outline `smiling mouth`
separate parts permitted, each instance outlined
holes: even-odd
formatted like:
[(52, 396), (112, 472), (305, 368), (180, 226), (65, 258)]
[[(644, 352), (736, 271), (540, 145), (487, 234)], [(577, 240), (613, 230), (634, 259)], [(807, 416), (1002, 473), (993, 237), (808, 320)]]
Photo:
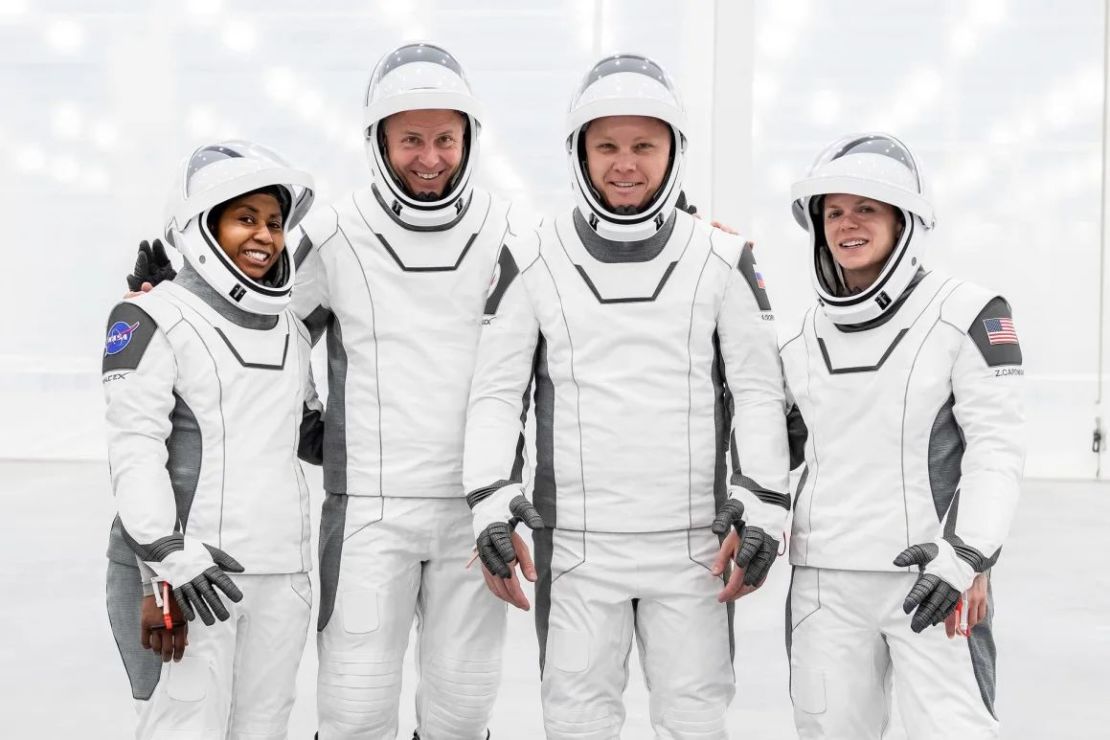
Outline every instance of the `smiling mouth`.
[(846, 240), (838, 243), (838, 246), (842, 249), (855, 249), (866, 245), (868, 241), (864, 239), (852, 239), (850, 240)]
[(242, 254), (246, 259), (248, 263), (254, 266), (264, 267), (268, 265), (271, 257), (269, 253), (262, 250), (252, 249), (242, 250)]
[(642, 186), (643, 182), (623, 181), (609, 181), (609, 185), (618, 189), (619, 190), (630, 190), (634, 188)]
[(416, 171), (410, 171), (418, 180), (428, 182), (433, 181), (441, 177), (446, 170), (441, 170), (434, 173), (424, 173)]

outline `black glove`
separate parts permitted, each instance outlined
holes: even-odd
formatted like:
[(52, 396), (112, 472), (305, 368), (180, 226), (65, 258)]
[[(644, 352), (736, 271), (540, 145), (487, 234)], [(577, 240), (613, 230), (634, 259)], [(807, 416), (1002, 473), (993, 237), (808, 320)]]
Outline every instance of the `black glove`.
[(711, 530), (719, 536), (727, 536), (730, 527), (735, 527), (741, 541), (735, 557), (735, 564), (744, 570), (744, 585), (755, 586), (761, 584), (778, 555), (779, 542), (760, 527), (747, 525), (743, 522), (744, 504), (735, 498), (730, 498), (722, 505), (711, 526)]
[(530, 501), (523, 495), (517, 495), (509, 503), (509, 511), (511, 518), (507, 521), (495, 521), (487, 525), (479, 534), (476, 540), (478, 554), (482, 562), (490, 573), (501, 578), (511, 578), (511, 566), (517, 559), (511, 537), (517, 523), (522, 521), (532, 530), (543, 529), (545, 525), (541, 517)]
[(177, 275), (171, 263), (160, 239), (155, 239), (152, 245), (145, 240), (140, 243), (133, 273), (125, 277), (130, 291), (139, 292), (143, 283), (148, 282), (155, 285), (165, 280), (173, 280)]
[(243, 594), (226, 572), (241, 573), (245, 570), (235, 559), (220, 549), (204, 544), (214, 564), (182, 585), (173, 588), (173, 593), (185, 619), (192, 621), (198, 614), (205, 625), (213, 625), (216, 618), (224, 622), (230, 615), (215, 589), (220, 589), (233, 603), (241, 601)]
[[(944, 620), (955, 608), (963, 591), (953, 586), (948, 580), (969, 580), (968, 586), (975, 575), (970, 566), (964, 565), (954, 569), (938, 567), (947, 558), (942, 558), (940, 563), (933, 563), (941, 553), (941, 548), (937, 543), (914, 544), (897, 556), (892, 564), (899, 567), (919, 566), (921, 572), (906, 598), (903, 605), (904, 613), (909, 614), (916, 608), (910, 627), (916, 634)], [(951, 571), (947, 579), (937, 573)], [(953, 553), (952, 562), (961, 556)]]

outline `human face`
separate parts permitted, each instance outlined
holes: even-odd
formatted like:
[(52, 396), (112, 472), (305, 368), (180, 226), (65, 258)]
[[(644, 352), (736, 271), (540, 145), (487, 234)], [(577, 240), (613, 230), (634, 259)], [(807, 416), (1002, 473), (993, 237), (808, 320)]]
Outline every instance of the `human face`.
[(272, 194), (256, 193), (232, 200), (222, 212), (217, 223), (216, 238), (221, 247), (241, 272), (254, 280), (259, 280), (269, 271), (285, 246), (282, 213), (278, 200)]
[(669, 126), (659, 119), (642, 116), (610, 116), (591, 121), (585, 132), (585, 145), (588, 171), (592, 185), (602, 196), (606, 205), (616, 212), (635, 213), (649, 202), (660, 186), (667, 172), (671, 151), (671, 136)]
[(441, 198), (448, 184), (459, 169), (464, 150), (465, 119), (458, 111), (442, 109), (401, 111), (384, 120), (384, 130), (388, 160), (393, 170), (402, 180), (411, 195), (421, 200), (437, 200)]
[(866, 289), (877, 279), (903, 229), (895, 208), (887, 203), (856, 195), (844, 194), (825, 195), (822, 212), (825, 238), (835, 260), (842, 270), (849, 290)]

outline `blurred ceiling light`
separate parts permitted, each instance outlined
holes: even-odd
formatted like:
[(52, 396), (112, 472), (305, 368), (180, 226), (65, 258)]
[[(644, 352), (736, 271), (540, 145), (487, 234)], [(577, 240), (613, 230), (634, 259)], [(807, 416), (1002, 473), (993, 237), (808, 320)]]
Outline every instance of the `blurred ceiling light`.
[(25, 0), (0, 0), (0, 19), (9, 18), (26, 14), (28, 9), (28, 2)]
[(969, 25), (961, 24), (954, 28), (949, 37), (949, 47), (952, 54), (958, 58), (962, 58), (967, 56), (977, 47), (978, 35)]
[(61, 155), (54, 158), (50, 165), (51, 173), (55, 179), (62, 183), (68, 184), (74, 182), (80, 174), (80, 169), (76, 161), (67, 156)]
[(753, 75), (752, 84), (752, 99), (754, 104), (758, 105), (773, 102), (778, 94), (780, 87), (779, 83), (773, 78), (767, 75), (762, 75), (757, 72)]
[(41, 171), (46, 163), (46, 159), (41, 149), (37, 145), (30, 144), (21, 146), (15, 158), (17, 166), (25, 172), (31, 173)]
[(307, 90), (298, 96), (296, 102), (296, 107), (298, 111), (306, 120), (310, 120), (321, 113), (324, 103), (323, 95), (318, 90)]
[(222, 8), (222, 0), (187, 0), (185, 8), (190, 14), (197, 15), (213, 15), (219, 12)]
[(812, 12), (809, 0), (781, 0), (770, 4), (770, 10), (766, 22), (778, 25), (800, 25), (808, 20)]
[(264, 75), (264, 88), (267, 94), (274, 100), (278, 102), (288, 101), (292, 96), (295, 88), (296, 81), (291, 70), (285, 67), (278, 67), (267, 70)]
[(340, 137), (345, 131), (345, 127), (343, 127), (337, 117), (333, 116), (326, 116), (321, 119), (321, 128), (327, 138), (334, 141)]
[(574, 5), (575, 10), (574, 15), (577, 20), (578, 34), (578, 40), (581, 50), (592, 53), (594, 44), (595, 35), (598, 30), (595, 26), (595, 15), (597, 3), (602, 0), (575, 0)]
[(842, 111), (841, 99), (835, 91), (825, 89), (817, 91), (812, 97), (810, 111), (812, 119), (816, 124), (828, 126), (836, 124), (840, 119)]
[(774, 190), (782, 192), (788, 192), (795, 178), (795, 174), (789, 165), (783, 162), (778, 162), (768, 167), (768, 180), (770, 185)]
[(222, 39), (225, 46), (230, 50), (241, 53), (253, 51), (257, 45), (257, 35), (254, 25), (242, 18), (232, 18), (222, 20), (223, 31)]
[(909, 90), (912, 90), (915, 95), (928, 100), (934, 99), (940, 92), (943, 87), (943, 78), (939, 72), (933, 68), (926, 68), (915, 71), (911, 76), (909, 80)]
[(993, 25), (1001, 22), (1007, 15), (1007, 0), (975, 0), (967, 4), (969, 11), (968, 22), (980, 25)]
[(996, 124), (992, 129), (988, 135), (988, 141), (992, 146), (999, 147), (1004, 147), (1016, 142), (1017, 136), (1013, 129), (1008, 125), (1008, 121)]
[(211, 110), (204, 106), (196, 106), (189, 113), (186, 120), (186, 125), (191, 135), (195, 137), (210, 137), (216, 132), (218, 125), (215, 117)]
[(60, 18), (49, 23), (46, 29), (45, 36), (46, 43), (55, 51), (64, 54), (71, 54), (80, 50), (84, 41), (84, 32), (81, 26), (74, 20), (67, 18)]
[(760, 34), (757, 43), (760, 51), (770, 58), (776, 60), (785, 59), (795, 48), (797, 41), (797, 34), (790, 29), (778, 28), (771, 27)]
[(92, 143), (99, 149), (103, 151), (110, 151), (115, 148), (118, 142), (118, 131), (114, 125), (107, 121), (100, 121), (93, 125), (91, 132)]
[(950, 181), (957, 183), (959, 187), (970, 189), (982, 184), (989, 173), (988, 163), (983, 156), (975, 156), (962, 159), (959, 165)]
[(1093, 65), (1075, 74), (1074, 89), (1079, 104), (1090, 106), (1102, 106), (1105, 90), (1105, 82), (1102, 67)]
[(87, 189), (98, 192), (102, 192), (107, 190), (110, 184), (110, 178), (107, 172), (103, 168), (95, 167), (85, 171), (82, 175), (81, 180), (81, 185)]
[(58, 104), (55, 108), (52, 117), (52, 130), (57, 137), (64, 140), (72, 140), (78, 138), (82, 131), (82, 116), (76, 105), (67, 102)]

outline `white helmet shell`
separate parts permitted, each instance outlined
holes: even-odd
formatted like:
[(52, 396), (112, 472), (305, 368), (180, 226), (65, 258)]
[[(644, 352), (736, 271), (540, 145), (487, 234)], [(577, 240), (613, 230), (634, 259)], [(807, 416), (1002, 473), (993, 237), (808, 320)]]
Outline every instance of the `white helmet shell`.
[[(807, 177), (792, 186), (792, 211), (797, 222), (810, 233), (812, 257), (810, 264), (811, 280), (823, 309), (830, 320), (839, 325), (855, 325), (873, 320), (883, 315), (905, 291), (920, 268), (924, 247), (924, 233), (935, 227), (935, 215), (917, 162), (906, 146), (895, 137), (882, 133), (866, 133), (847, 136), (832, 143), (816, 159)], [(819, 210), (823, 195), (839, 193), (862, 196), (886, 203), (901, 210), (905, 226), (877, 279), (866, 290), (850, 295), (825, 239), (822, 215)]]
[[(384, 208), (404, 227), (416, 230), (434, 230), (448, 228), (461, 218), (470, 202), (473, 188), (472, 180), (479, 153), (479, 134), (484, 113), (479, 102), (473, 95), (461, 66), (453, 55), (440, 47), (425, 43), (411, 43), (390, 52), (379, 61), (371, 75), (364, 102), (364, 133), (366, 150), (376, 182), (375, 191)], [(467, 128), (464, 157), (458, 170), (439, 199), (431, 201), (414, 198), (389, 164), (382, 128), (385, 119), (401, 111), (443, 109), (458, 111), (467, 118)]]
[(314, 199), (313, 180), (308, 173), (292, 168), (274, 152), (262, 146), (246, 141), (226, 141), (198, 148), (184, 162), (181, 173), (172, 187), (166, 209), (164, 234), (168, 242), (177, 248), (199, 275), (231, 304), (251, 313), (273, 315), (280, 313), (289, 303), (294, 280), (294, 264), (288, 248), (284, 249), (263, 281), (256, 281), (244, 274), (226, 254), (209, 228), (208, 217), (212, 209), (235, 198), (266, 187), (277, 187), (285, 192), (283, 230), (288, 233), (307, 213)]
[[(577, 207), (587, 222), (602, 238), (622, 242), (643, 240), (655, 234), (671, 216), (681, 192), (687, 125), (685, 109), (671, 80), (656, 63), (644, 56), (628, 54), (608, 56), (596, 64), (586, 76), (572, 99), (566, 119), (565, 132), (571, 179)], [(663, 181), (647, 205), (635, 214), (616, 213), (607, 206), (590, 179), (584, 147), (584, 130), (591, 121), (608, 116), (644, 116), (659, 119), (671, 128), (673, 144), (670, 163)]]

